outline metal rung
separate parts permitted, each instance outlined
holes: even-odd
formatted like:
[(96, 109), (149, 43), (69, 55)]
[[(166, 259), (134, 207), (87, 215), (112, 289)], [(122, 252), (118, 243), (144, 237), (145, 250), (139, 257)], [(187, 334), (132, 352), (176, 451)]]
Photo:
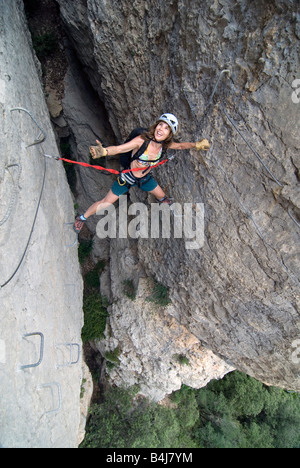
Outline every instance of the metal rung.
[(69, 305), (71, 301), (72, 303), (74, 300), (77, 288), (77, 285), (73, 283), (74, 284), (64, 284), (65, 299), (65, 303), (68, 305)]
[(47, 136), (46, 133), (39, 124), (35, 118), (31, 113), (31, 112), (26, 109), (21, 107), (16, 107), (18, 108), (14, 108), (10, 109), (10, 112), (17, 111), (22, 111), (29, 115), (32, 120), (38, 128), (40, 131), (39, 135), (35, 138), (34, 142), (28, 145), (27, 148), (41, 143), (45, 140)]
[[(71, 244), (66, 245), (67, 248), (70, 248), (78, 244), (78, 234), (74, 232), (75, 236), (75, 241)], [(74, 224), (74, 222), (70, 223), (64, 223), (64, 225), (68, 225), (73, 226)]]
[(13, 186), (12, 190), (9, 204), (6, 213), (0, 222), (0, 226), (4, 225), (9, 218), (12, 212), (16, 202), (17, 193), (20, 179), (22, 171), (22, 167), (21, 164), (17, 163), (12, 163), (5, 167), (5, 168), (9, 173), (8, 169), (15, 167), (19, 168), (18, 169), (18, 173), (15, 182), (14, 180), (11, 174), (10, 173), (13, 182)]
[(43, 388), (49, 388), (51, 389), (53, 401), (54, 401), (54, 397), (53, 388), (56, 388), (57, 390), (58, 401), (58, 405), (53, 409), (49, 411), (44, 412), (42, 416), (49, 414), (54, 414), (60, 411), (62, 406), (61, 386), (60, 385), (60, 384), (56, 382), (53, 382), (49, 383), (38, 386), (38, 390), (40, 390)]
[(212, 102), (214, 96), (220, 80), (223, 74), (228, 73), (229, 77), (231, 73), (229, 69), (223, 69), (220, 73), (216, 83), (214, 87), (208, 102), (207, 107), (209, 107)]
[[(70, 358), (68, 362), (61, 364), (57, 364), (56, 366), (57, 368), (62, 367), (66, 367), (77, 364), (79, 362), (80, 356), (80, 352), (81, 348), (79, 344), (77, 343), (60, 343), (54, 346), (57, 348), (64, 346), (65, 347), (69, 347), (70, 354)], [(73, 355), (73, 349), (74, 347), (77, 348), (77, 359), (74, 360)]]
[(34, 364), (32, 364), (21, 366), (22, 371), (23, 370), (25, 369), (38, 367), (41, 363), (43, 359), (44, 347), (44, 336), (42, 333), (38, 332), (34, 332), (34, 333), (27, 334), (23, 336), (23, 340), (24, 339), (31, 336), (40, 336), (41, 340), (40, 347), (40, 356), (38, 361)]

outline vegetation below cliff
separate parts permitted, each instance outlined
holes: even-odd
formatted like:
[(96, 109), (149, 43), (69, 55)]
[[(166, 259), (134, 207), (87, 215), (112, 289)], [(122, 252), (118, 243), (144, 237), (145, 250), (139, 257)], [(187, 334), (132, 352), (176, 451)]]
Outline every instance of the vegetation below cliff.
[(254, 379), (236, 371), (226, 376), (223, 380), (213, 381), (205, 388), (197, 390), (184, 386), (172, 395), (167, 406), (151, 403), (147, 399), (135, 398), (136, 389), (127, 390), (111, 387), (106, 392), (104, 403), (92, 405), (86, 437), (80, 448), (300, 448), (300, 402), (299, 395), (273, 387), (267, 387)]

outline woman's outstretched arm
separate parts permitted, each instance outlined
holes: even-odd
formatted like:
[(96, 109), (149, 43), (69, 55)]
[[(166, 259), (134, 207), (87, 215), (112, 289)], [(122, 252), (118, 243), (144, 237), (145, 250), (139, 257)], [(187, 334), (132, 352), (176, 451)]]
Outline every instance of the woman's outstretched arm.
[(197, 142), (185, 142), (177, 143), (173, 142), (169, 145), (169, 149), (180, 150), (186, 150), (190, 149), (203, 150), (207, 151), (210, 147), (210, 144), (207, 139), (203, 139)]
[(139, 149), (144, 142), (145, 141), (139, 136), (126, 143), (116, 146), (111, 146), (104, 148), (100, 141), (96, 140), (97, 146), (90, 146), (90, 150), (93, 160), (98, 158), (107, 156), (111, 156)]

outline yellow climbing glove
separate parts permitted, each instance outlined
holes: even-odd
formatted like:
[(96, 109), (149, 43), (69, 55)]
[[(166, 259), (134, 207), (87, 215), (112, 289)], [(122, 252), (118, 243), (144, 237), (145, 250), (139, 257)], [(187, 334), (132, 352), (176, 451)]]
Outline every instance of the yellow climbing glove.
[(98, 140), (96, 140), (97, 146), (90, 146), (90, 153), (93, 159), (97, 159), (101, 157), (104, 157), (108, 155), (108, 151), (105, 147), (104, 149), (102, 145)]
[(207, 139), (203, 139), (197, 142), (196, 143), (196, 150), (202, 150), (206, 151), (210, 149), (210, 144)]

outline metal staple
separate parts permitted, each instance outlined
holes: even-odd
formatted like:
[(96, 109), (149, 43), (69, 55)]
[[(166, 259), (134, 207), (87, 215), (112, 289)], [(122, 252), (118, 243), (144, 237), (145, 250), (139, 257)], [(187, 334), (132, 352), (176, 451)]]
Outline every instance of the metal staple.
[[(22, 264), (28, 249), (32, 236), (40, 206), (45, 185), (47, 168), (46, 161), (44, 157), (44, 171), (41, 189), (39, 199), (37, 205), (33, 222), (27, 243), (25, 249), (19, 262), (16, 268), (10, 277), (2, 284), (0, 284), (0, 290), (8, 284), (14, 278)], [(39, 138), (32, 144), (26, 147), (35, 145), (40, 143), (46, 139), (46, 134), (42, 128), (38, 123), (31, 113), (26, 109), (19, 107), (17, 108), (10, 109), (10, 111), (22, 111), (28, 114), (40, 130)], [(41, 134), (44, 135), (42, 139), (40, 138)]]
[(31, 113), (31, 112), (24, 108), (20, 107), (18, 107), (10, 109), (10, 112), (16, 111), (20, 111), (24, 112), (28, 115), (29, 115), (32, 120), (36, 125), (40, 131), (39, 135), (37, 137), (34, 141), (34, 142), (28, 145), (27, 148), (41, 143), (46, 140), (47, 135), (46, 133), (39, 124), (35, 118)]
[(43, 359), (44, 349), (44, 336), (42, 333), (38, 332), (33, 332), (35, 333), (25, 334), (23, 337), (24, 339), (28, 337), (35, 336), (40, 336), (41, 340), (40, 347), (40, 356), (38, 361), (34, 364), (25, 365), (21, 366), (21, 368), (22, 370), (30, 368), (38, 367), (41, 363)]
[(17, 194), (18, 187), (22, 171), (22, 167), (21, 164), (17, 163), (13, 163), (5, 167), (6, 170), (13, 167), (18, 167), (18, 172), (17, 177), (15, 182), (14, 180), (11, 174), (10, 174), (12, 178), (14, 187), (13, 187), (9, 204), (6, 213), (3, 218), (0, 222), (0, 226), (4, 225), (6, 223), (10, 216), (15, 205)]

